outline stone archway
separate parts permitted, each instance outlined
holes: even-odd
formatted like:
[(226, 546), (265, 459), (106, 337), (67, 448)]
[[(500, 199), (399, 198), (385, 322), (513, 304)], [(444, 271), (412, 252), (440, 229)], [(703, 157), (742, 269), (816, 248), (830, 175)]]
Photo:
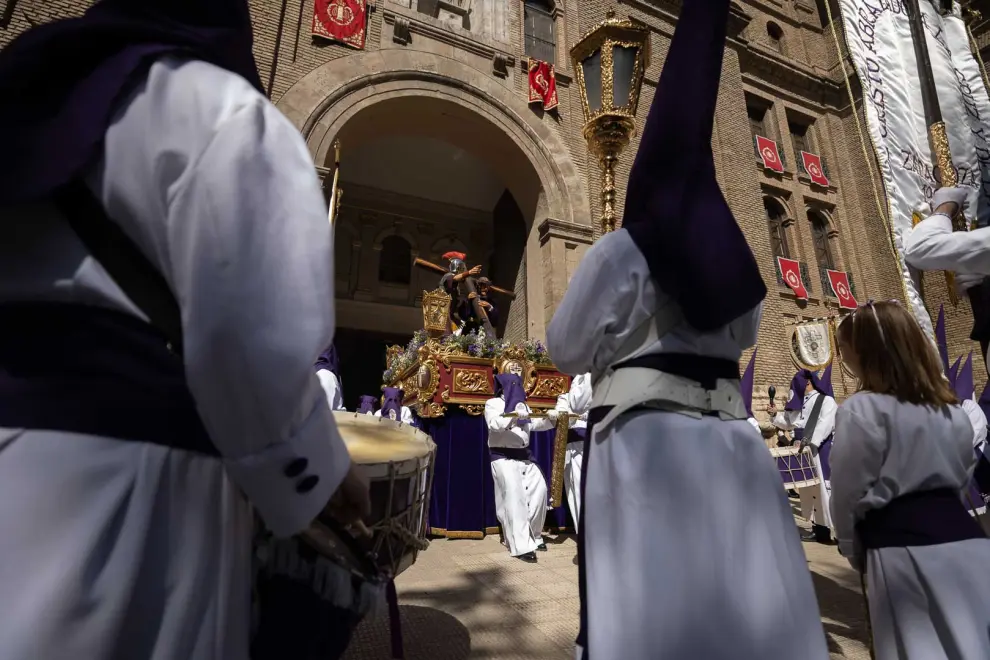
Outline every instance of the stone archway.
[[(276, 105), (299, 127), (318, 166), (327, 166), (332, 159), (332, 142), (339, 136), (351, 144), (391, 129), (440, 137), (450, 129), (443, 121), (419, 122), (401, 117), (441, 111), (476, 123), (478, 140), (487, 135), (487, 157), (491, 156), (492, 145), (500, 140), (506, 157), (494, 163), (507, 187), (519, 203), (527, 222), (526, 265), (526, 305), (530, 337), (544, 337), (545, 325), (564, 292), (568, 278), (563, 254), (579, 243), (582, 249), (592, 241), (591, 216), (585, 185), (562, 139), (528, 109), (515, 91), (485, 73), (447, 57), (406, 49), (368, 52), (331, 61), (309, 73), (289, 89)], [(374, 114), (402, 104), (403, 112), (391, 112), (394, 120), (386, 124), (369, 120)], [(473, 146), (461, 138), (463, 149)]]

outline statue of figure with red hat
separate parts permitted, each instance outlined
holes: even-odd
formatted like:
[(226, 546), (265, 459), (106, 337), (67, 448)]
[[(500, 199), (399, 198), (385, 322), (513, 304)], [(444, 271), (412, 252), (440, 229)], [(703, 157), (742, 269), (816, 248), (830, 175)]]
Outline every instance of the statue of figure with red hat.
[(494, 336), (495, 332), (486, 312), (494, 307), (485, 297), (479, 296), (476, 278), (481, 272), (481, 266), (477, 265), (469, 269), (465, 262), (466, 257), (464, 253), (451, 251), (443, 255), (444, 260), (448, 260), (448, 271), (441, 279), (441, 286), (451, 297), (449, 316), (452, 331), (458, 334), (484, 329), (489, 336)]

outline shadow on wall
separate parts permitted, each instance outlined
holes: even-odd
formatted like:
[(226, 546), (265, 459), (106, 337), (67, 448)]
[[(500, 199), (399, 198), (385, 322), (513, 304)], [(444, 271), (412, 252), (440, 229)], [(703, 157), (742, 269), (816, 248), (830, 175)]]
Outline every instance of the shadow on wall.
[(493, 283), (504, 288), (513, 289), (517, 298), (511, 302), (507, 297), (497, 295), (495, 303), (499, 309), (499, 325), (496, 329), (499, 336), (517, 342), (525, 341), (527, 324), (526, 313), (527, 305), (525, 288), (526, 286), (524, 257), (527, 238), (526, 222), (520, 208), (510, 192), (506, 189), (493, 210), (493, 239), (492, 252), (486, 273)]

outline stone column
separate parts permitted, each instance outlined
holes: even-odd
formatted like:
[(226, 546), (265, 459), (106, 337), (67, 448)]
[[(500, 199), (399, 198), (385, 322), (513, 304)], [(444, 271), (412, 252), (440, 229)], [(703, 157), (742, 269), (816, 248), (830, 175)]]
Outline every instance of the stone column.
[(592, 226), (575, 224), (552, 218), (545, 218), (538, 227), (539, 232), (540, 254), (542, 262), (544, 301), (544, 317), (543, 332), (539, 338), (545, 338), (545, 326), (549, 323), (567, 288), (569, 281), (582, 257), (594, 240), (594, 232)]

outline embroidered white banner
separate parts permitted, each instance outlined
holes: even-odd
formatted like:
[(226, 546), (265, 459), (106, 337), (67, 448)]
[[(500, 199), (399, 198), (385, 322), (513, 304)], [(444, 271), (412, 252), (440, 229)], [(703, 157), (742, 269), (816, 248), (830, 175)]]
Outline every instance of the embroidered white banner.
[(795, 327), (792, 338), (792, 347), (795, 353), (796, 360), (800, 366), (816, 370), (823, 368), (832, 360), (831, 332), (827, 322), (804, 324)]
[[(919, 293), (917, 276), (903, 261), (903, 236), (912, 229), (912, 213), (927, 214), (932, 195), (937, 186), (922, 103), (921, 84), (914, 52), (909, 19), (902, 0), (839, 0), (846, 42), (862, 85), (868, 128), (881, 170), (888, 203), (888, 213), (901, 263), (902, 275), (910, 304), (918, 320), (929, 335), (933, 335), (931, 321)], [(967, 214), (970, 221), (976, 216), (981, 227), (990, 221), (990, 132), (985, 124), (990, 118), (990, 101), (977, 64), (970, 50), (967, 32), (961, 16), (959, 3), (954, 1), (952, 15), (940, 16), (929, 1), (921, 0), (927, 43), (943, 119), (946, 125), (954, 164), (960, 185), (971, 189)]]

